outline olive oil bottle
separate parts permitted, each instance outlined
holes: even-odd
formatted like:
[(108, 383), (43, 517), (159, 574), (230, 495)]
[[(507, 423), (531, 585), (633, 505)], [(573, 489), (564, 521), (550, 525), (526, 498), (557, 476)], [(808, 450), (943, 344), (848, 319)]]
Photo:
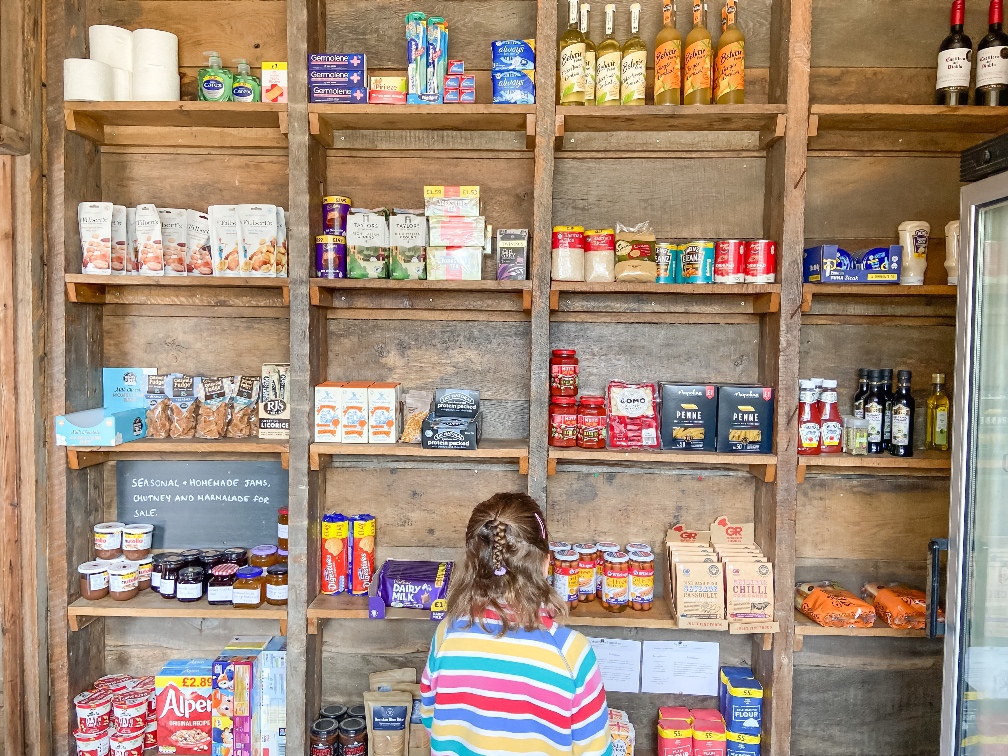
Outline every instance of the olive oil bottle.
[(585, 41), (579, 27), (578, 0), (569, 0), (569, 23), (568, 28), (561, 37), (559, 43), (559, 84), (561, 105), (584, 105), (585, 89), (585, 74), (584, 67)]
[(621, 105), (645, 105), (646, 89), (647, 48), (639, 34), (640, 4), (636, 2), (630, 5), (631, 17), (631, 34), (622, 47), (621, 74)]
[(580, 5), (580, 29), (585, 40), (584, 68), (585, 72), (585, 105), (595, 105), (596, 59), (596, 48), (589, 36), (589, 20), (590, 4), (585, 2)]
[(605, 29), (605, 37), (597, 48), (596, 99), (596, 103), (601, 106), (615, 106), (620, 104), (621, 47), (613, 35), (614, 28), (615, 4), (606, 4), (605, 9), (606, 16)]
[(712, 51), (711, 36), (706, 27), (707, 4), (698, 0), (693, 4), (693, 27), (685, 40), (684, 65), (683, 103), (687, 105), (711, 105), (711, 85)]
[(947, 451), (949, 447), (949, 421), (950, 401), (948, 396), (945, 392), (945, 374), (935, 373), (932, 377), (932, 391), (927, 401), (925, 449)]
[(745, 37), (737, 25), (737, 15), (736, 0), (727, 0), (724, 12), (726, 25), (719, 40), (715, 68), (717, 72), (714, 85), (714, 99), (716, 104), (744, 104), (744, 55)]
[(656, 105), (681, 105), (681, 75), (682, 39), (676, 27), (676, 13), (675, 0), (667, 0), (663, 6), (663, 27), (656, 36), (655, 45), (655, 68), (654, 101)]

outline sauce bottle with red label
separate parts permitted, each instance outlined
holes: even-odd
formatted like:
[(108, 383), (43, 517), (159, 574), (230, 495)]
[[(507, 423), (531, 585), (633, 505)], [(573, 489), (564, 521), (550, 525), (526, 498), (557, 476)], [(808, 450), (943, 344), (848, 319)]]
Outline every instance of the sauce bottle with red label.
[(800, 380), (799, 438), (798, 455), (820, 455), (820, 412), (818, 404), (818, 399), (814, 382), (810, 380)]
[(843, 426), (838, 407), (837, 380), (824, 379), (819, 401), (820, 417), (820, 453), (827, 454), (842, 452), (842, 438)]

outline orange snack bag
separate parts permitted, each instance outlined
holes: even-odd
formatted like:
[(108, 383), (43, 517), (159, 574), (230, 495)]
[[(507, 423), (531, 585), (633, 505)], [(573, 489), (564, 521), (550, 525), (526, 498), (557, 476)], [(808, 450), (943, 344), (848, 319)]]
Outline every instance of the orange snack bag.
[(926, 596), (924, 592), (904, 585), (894, 583), (887, 586), (876, 583), (866, 583), (862, 590), (862, 594), (866, 600), (873, 601), (876, 614), (890, 627), (898, 629), (924, 629), (927, 615)]
[(824, 581), (809, 583), (799, 583), (795, 590), (795, 607), (823, 627), (868, 628), (873, 627), (876, 617), (873, 607), (834, 581)]

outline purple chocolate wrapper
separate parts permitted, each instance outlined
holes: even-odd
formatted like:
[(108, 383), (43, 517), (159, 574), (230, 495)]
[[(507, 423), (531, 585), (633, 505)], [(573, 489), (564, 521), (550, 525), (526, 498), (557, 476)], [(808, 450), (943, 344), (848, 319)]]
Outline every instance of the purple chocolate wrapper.
[(432, 602), (446, 597), (453, 562), (445, 562), (394, 560), (390, 559), (383, 564), (379, 572), (379, 581), (378, 594), (388, 607), (430, 610)]
[(316, 237), (316, 273), (319, 278), (342, 279), (347, 277), (346, 244), (346, 238), (342, 235), (325, 235)]

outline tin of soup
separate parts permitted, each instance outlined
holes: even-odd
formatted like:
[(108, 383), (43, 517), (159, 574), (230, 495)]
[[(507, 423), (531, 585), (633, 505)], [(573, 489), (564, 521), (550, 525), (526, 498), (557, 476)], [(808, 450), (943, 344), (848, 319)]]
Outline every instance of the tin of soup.
[(316, 271), (318, 278), (341, 279), (347, 277), (347, 251), (345, 235), (321, 235), (316, 237)]
[(684, 245), (680, 255), (679, 271), (681, 276), (681, 282), (685, 284), (692, 284), (713, 283), (714, 277), (714, 241), (695, 241)]
[(767, 240), (757, 240), (746, 242), (746, 256), (745, 283), (771, 283), (775, 282), (776, 264), (776, 242)]

